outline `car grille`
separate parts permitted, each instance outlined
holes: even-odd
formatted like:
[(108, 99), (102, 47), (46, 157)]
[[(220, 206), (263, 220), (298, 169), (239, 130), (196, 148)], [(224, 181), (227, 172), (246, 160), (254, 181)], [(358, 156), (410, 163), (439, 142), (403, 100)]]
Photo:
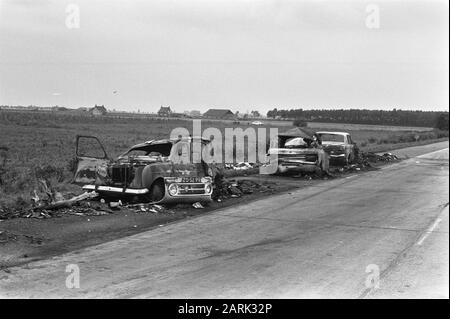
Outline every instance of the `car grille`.
[(130, 183), (133, 179), (133, 168), (128, 165), (122, 165), (118, 164), (120, 165), (113, 165), (111, 168), (111, 178), (114, 183), (122, 184), (126, 183)]
[(316, 162), (318, 158), (317, 154), (308, 154), (304, 155), (294, 154), (284, 154), (278, 156), (280, 160), (290, 161), (294, 160), (299, 161), (312, 162), (312, 163)]
[(205, 184), (201, 183), (179, 183), (178, 186), (179, 191), (178, 192), (179, 195), (186, 195), (201, 194), (205, 194)]

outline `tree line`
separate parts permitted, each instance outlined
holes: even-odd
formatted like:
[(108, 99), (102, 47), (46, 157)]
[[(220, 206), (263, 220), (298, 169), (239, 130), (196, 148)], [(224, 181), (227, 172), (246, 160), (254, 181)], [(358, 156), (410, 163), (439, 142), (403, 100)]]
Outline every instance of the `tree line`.
[(448, 124), (449, 112), (421, 111), (411, 111), (392, 109), (394, 110), (378, 110), (356, 109), (336, 109), (330, 110), (326, 109), (306, 110), (301, 109), (279, 110), (276, 108), (267, 112), (267, 118), (273, 118), (290, 119), (299, 121), (312, 122), (344, 123), (357, 124), (395, 125), (400, 126), (432, 127), (442, 126), (439, 128), (448, 130)]

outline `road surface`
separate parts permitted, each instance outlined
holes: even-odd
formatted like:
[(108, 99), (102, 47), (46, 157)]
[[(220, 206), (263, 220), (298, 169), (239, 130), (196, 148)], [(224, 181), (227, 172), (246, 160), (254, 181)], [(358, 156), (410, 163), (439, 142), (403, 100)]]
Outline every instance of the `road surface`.
[[(448, 143), (444, 143), (442, 149), (388, 166), (380, 170), (334, 180), (238, 206), (225, 209), (75, 252), (0, 272), (0, 297), (64, 298), (108, 297), (161, 298), (272, 298), (417, 298), (448, 298), (449, 272), (449, 228), (448, 210), (449, 192)], [(80, 269), (80, 288), (67, 289), (66, 279), (73, 284), (73, 265)]]

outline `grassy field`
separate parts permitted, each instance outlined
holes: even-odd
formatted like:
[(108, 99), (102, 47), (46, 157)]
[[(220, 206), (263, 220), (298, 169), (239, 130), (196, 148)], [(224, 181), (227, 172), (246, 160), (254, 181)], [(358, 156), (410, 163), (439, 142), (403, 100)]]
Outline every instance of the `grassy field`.
[[(68, 183), (72, 176), (71, 170), (75, 153), (75, 138), (77, 134), (97, 136), (102, 142), (108, 154), (112, 159), (132, 145), (148, 140), (167, 137), (173, 128), (183, 127), (192, 132), (192, 121), (183, 119), (155, 119), (95, 117), (54, 113), (24, 113), (0, 111), (0, 147), (8, 147), (8, 152), (3, 151), (7, 156), (7, 164), (0, 168), (0, 205), (14, 201), (28, 200), (34, 190), (38, 187), (37, 180), (43, 178), (49, 179), (57, 187), (70, 189)], [(448, 132), (427, 131), (423, 132), (399, 129), (395, 131), (390, 129), (382, 130), (364, 126), (347, 129), (345, 125), (335, 124), (324, 127), (304, 128), (310, 132), (321, 130), (344, 130), (350, 132), (355, 140), (362, 149), (380, 151), (393, 149), (398, 145), (402, 147), (426, 143), (448, 137)], [(219, 121), (202, 121), (202, 129), (214, 127), (223, 132), (226, 127), (240, 127), (244, 129), (251, 126), (248, 121), (242, 121), (238, 124)], [(268, 122), (263, 127), (277, 127), (281, 132), (291, 128), (284, 122), (277, 126), (272, 123)]]
[(406, 132), (410, 131), (421, 132), (433, 131), (433, 128), (425, 127), (415, 127), (401, 126), (379, 125), (355, 124), (349, 124), (345, 123), (341, 124), (332, 123), (308, 122), (308, 127), (315, 129), (317, 128), (325, 130), (326, 129), (332, 129), (338, 127), (346, 131), (350, 130), (357, 131), (365, 130), (366, 131), (384, 131), (391, 132), (406, 131)]

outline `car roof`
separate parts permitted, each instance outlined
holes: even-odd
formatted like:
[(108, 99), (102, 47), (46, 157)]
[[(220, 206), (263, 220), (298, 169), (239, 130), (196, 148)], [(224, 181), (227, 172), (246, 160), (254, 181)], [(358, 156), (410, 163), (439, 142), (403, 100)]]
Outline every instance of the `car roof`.
[(318, 131), (320, 132), (316, 132), (316, 134), (324, 134), (339, 135), (351, 135), (347, 132), (336, 132), (332, 131), (334, 132), (330, 131)]
[(183, 141), (200, 140), (206, 142), (210, 142), (210, 140), (199, 136), (192, 137), (188, 136), (190, 137), (173, 138), (167, 139), (151, 140), (135, 145), (136, 146), (150, 145), (159, 144), (171, 143), (174, 144), (178, 142)]
[(202, 137), (181, 137), (183, 138), (175, 139), (167, 139), (151, 140), (141, 143), (135, 145), (130, 148), (124, 153), (119, 156), (123, 156), (128, 153), (134, 150), (145, 150), (145, 148), (151, 146), (151, 145), (166, 144), (175, 144), (181, 141), (185, 141), (188, 142), (192, 140), (201, 140), (201, 142), (209, 143), (211, 141)]

